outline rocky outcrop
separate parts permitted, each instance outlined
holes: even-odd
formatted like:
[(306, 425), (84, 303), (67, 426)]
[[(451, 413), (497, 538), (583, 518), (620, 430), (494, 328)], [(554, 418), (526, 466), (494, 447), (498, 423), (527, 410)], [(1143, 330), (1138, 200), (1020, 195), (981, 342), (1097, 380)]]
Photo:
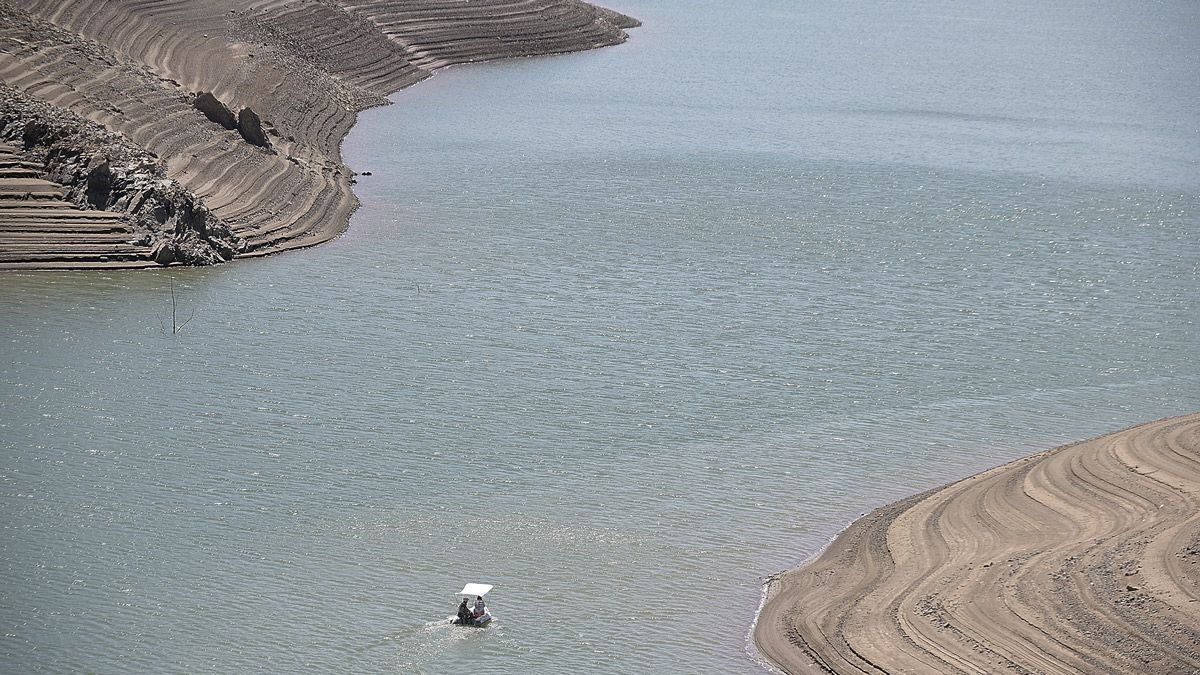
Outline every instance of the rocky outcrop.
[(261, 121), (258, 115), (250, 108), (246, 107), (241, 109), (238, 115), (237, 122), (237, 127), (239, 132), (243, 139), (250, 144), (265, 148), (270, 148), (270, 142), (263, 130)]
[(132, 225), (124, 213), (85, 209), (67, 201), (64, 186), (41, 178), (44, 173), (41, 163), (32, 161), (14, 144), (0, 142), (0, 268), (15, 269), (113, 267), (153, 267), (149, 245), (138, 242)]
[(232, 111), (210, 92), (199, 92), (193, 103), (194, 107), (201, 111), (207, 119), (220, 125), (226, 129), (231, 130), (238, 128), (238, 123)]
[(207, 119), (229, 130), (237, 130), (242, 138), (250, 144), (264, 148), (270, 149), (270, 142), (263, 128), (261, 118), (249, 107), (242, 108), (236, 116), (230, 109), (210, 92), (199, 92), (194, 99), (193, 106), (204, 114)]
[(80, 208), (121, 213), (133, 228), (136, 243), (153, 247), (161, 252), (160, 261), (201, 265), (230, 260), (244, 248), (244, 243), (200, 200), (174, 180), (167, 177), (162, 162), (149, 153), (95, 124), (49, 105), (29, 98), (7, 86), (0, 84), (0, 138), (16, 143), (27, 160), (41, 167), (40, 177), (62, 186), (65, 200)]
[(97, 209), (104, 209), (112, 192), (113, 182), (113, 174), (111, 166), (107, 157), (101, 154), (96, 154), (91, 158), (86, 168), (86, 185), (85, 196), (87, 204)]

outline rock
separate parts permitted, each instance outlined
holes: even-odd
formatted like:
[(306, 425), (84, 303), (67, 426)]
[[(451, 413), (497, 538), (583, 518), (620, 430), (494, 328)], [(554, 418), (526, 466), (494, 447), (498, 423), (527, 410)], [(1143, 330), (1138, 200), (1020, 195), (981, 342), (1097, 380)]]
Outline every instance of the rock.
[(232, 111), (220, 101), (211, 92), (199, 92), (193, 103), (194, 107), (201, 111), (208, 119), (230, 130), (238, 128), (238, 123)]
[[(144, 250), (157, 264), (211, 264), (230, 259), (245, 251), (247, 245), (197, 197), (166, 175), (166, 167), (156, 156), (95, 123), (12, 91), (0, 82), (0, 140), (25, 146), (20, 153), (43, 167), (44, 177), (64, 186), (64, 199), (80, 208), (99, 208), (123, 214), (137, 234), (133, 245), (148, 247)], [(218, 110), (224, 107), (209, 94), (205, 99), (212, 98)], [(236, 122), (226, 108), (229, 121)]]
[(213, 239), (210, 243), (210, 245), (215, 252), (219, 255), (222, 260), (227, 261), (232, 260), (238, 251), (223, 240), (219, 239)]
[(102, 155), (95, 155), (87, 165), (86, 196), (87, 203), (98, 209), (107, 208), (111, 192), (113, 175), (108, 157)]
[(262, 128), (261, 120), (257, 114), (251, 109), (247, 107), (241, 109), (238, 115), (237, 126), (239, 132), (246, 141), (254, 145), (266, 148), (270, 148), (270, 143)]
[[(173, 205), (168, 202), (159, 202), (152, 207), (149, 212), (151, 218), (160, 226), (167, 224), (173, 212)], [(147, 199), (143, 201), (148, 201), (148, 197)]]
[(169, 241), (164, 240), (159, 242), (151, 249), (151, 256), (155, 263), (162, 265), (169, 265), (174, 259), (174, 251), (173, 247)]
[(194, 231), (188, 230), (175, 239), (175, 259), (186, 265), (208, 265), (223, 262), (221, 256), (206, 242), (200, 239)]
[(23, 130), (22, 139), (23, 146), (27, 150), (37, 145), (44, 138), (49, 134), (49, 129), (48, 125), (34, 121), (29, 121), (25, 126)]

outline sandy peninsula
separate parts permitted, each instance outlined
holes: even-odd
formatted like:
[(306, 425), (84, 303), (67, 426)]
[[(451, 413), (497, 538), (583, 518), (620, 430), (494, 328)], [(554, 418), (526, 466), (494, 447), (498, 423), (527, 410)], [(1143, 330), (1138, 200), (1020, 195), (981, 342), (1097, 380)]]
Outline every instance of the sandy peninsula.
[(1200, 671), (1200, 414), (1165, 419), (1044, 452), (878, 509), (847, 528), (817, 560), (773, 580), (756, 628), (755, 641), (764, 656), (788, 673), (1190, 673)]
[(0, 269), (120, 267), (213, 263), (313, 245), (342, 233), (357, 203), (351, 188), (355, 174), (341, 162), (340, 145), (362, 109), (386, 103), (386, 96), (425, 78), (439, 67), (477, 61), (582, 50), (621, 43), (636, 20), (577, 0), (27, 0), (0, 0)]

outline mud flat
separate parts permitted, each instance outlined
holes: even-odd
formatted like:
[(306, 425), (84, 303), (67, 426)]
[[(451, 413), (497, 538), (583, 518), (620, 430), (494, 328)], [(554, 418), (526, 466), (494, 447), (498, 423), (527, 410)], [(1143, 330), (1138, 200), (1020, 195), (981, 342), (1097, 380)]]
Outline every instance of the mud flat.
[(768, 659), (789, 673), (1084, 673), (1174, 673), (1200, 670), (1200, 413), (1153, 422), (1044, 452), (876, 510), (849, 526), (817, 560), (774, 579), (755, 631), (756, 644)]
[[(340, 144), (362, 109), (387, 102), (385, 96), (425, 78), (439, 67), (483, 60), (574, 51), (622, 43), (635, 19), (575, 0), (263, 0), (255, 2), (219, 0), (0, 0), (0, 140), (9, 178), (37, 182), (31, 204), (22, 205), (22, 185), (9, 185), (0, 214), (0, 268), (134, 267), (176, 263), (203, 264), (314, 245), (342, 233), (357, 203), (351, 189), (354, 174), (341, 161)], [(55, 221), (53, 209), (104, 210), (121, 223), (81, 243), (83, 217), (67, 213)], [(46, 227), (39, 229), (28, 208), (37, 208)]]

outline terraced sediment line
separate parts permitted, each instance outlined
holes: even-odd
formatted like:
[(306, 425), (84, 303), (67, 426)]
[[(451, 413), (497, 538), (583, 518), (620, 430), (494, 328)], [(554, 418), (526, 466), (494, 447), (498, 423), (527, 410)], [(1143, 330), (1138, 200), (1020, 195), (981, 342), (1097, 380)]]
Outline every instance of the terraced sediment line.
[[(245, 245), (215, 215), (179, 184), (166, 176), (162, 161), (126, 139), (64, 109), (31, 98), (7, 85), (0, 84), (0, 136), (12, 173), (0, 218), (0, 259), (15, 267), (136, 267), (168, 263), (203, 264), (231, 259)], [(76, 225), (85, 221), (95, 223), (107, 218), (124, 224), (108, 237), (99, 237), (94, 227), (86, 234), (87, 249)], [(45, 247), (48, 232), (60, 244), (52, 249)]]
[[(337, 0), (0, 0), (0, 80), (22, 96), (48, 103), (126, 138), (163, 162), (168, 176), (183, 186), (243, 243), (236, 257), (255, 256), (319, 243), (342, 233), (357, 202), (350, 188), (353, 173), (341, 163), (340, 144), (362, 109), (387, 102), (386, 95), (429, 76), (434, 68), (463, 62), (587, 49), (622, 42), (633, 19), (574, 0), (390, 0), (386, 2)], [(192, 104), (199, 92), (210, 92), (234, 112), (248, 107), (263, 121), (270, 148), (251, 145), (239, 134), (209, 120)], [(52, 251), (60, 238), (49, 228), (42, 240), (46, 251)]]
[(446, 65), (491, 59), (563, 52), (615, 44), (626, 39), (622, 29), (637, 26), (637, 22), (629, 17), (582, 3), (551, 0), (474, 0), (470, 3), (454, 0), (402, 3), (386, 0), (343, 0), (342, 4), (350, 10), (371, 20), (394, 42), (402, 47), (408, 60), (426, 71)]
[[(66, 191), (62, 185), (39, 178), (43, 166), (28, 161), (11, 145), (0, 143), (0, 264), (14, 269), (51, 267), (59, 265), (75, 268), (102, 267), (144, 267), (154, 265), (148, 243), (140, 243), (133, 227), (124, 215), (100, 210), (82, 210), (67, 199)], [(51, 232), (58, 242), (55, 251), (45, 251), (44, 237)]]
[(1200, 671), (1200, 414), (1154, 422), (1023, 459), (883, 508), (853, 523), (818, 559), (773, 581), (754, 634), (762, 654), (789, 673), (882, 673), (1170, 673)]

